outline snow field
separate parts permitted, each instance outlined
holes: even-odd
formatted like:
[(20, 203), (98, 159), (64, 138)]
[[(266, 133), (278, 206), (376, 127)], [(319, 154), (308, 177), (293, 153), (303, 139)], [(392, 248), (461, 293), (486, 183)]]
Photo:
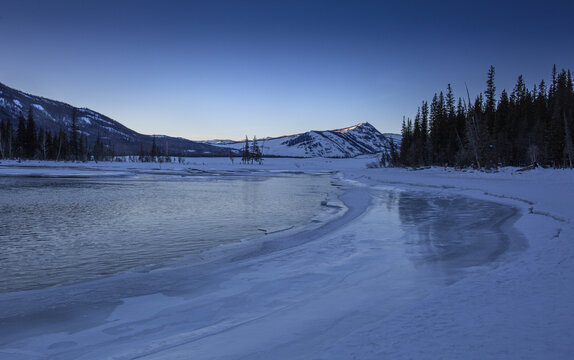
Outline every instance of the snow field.
[[(67, 164), (26, 162), (23, 168), (9, 162), (0, 163), (0, 175), (76, 176), (105, 172), (107, 176), (146, 173), (242, 172), (254, 175), (277, 171), (306, 172), (339, 171), (334, 176), (335, 181), (351, 189), (344, 201), (349, 209), (344, 215), (324, 228), (283, 236), (294, 241), (264, 242), (245, 252), (250, 255), (217, 261), (207, 267), (162, 269), (152, 272), (151, 281), (170, 281), (175, 285), (157, 293), (126, 298), (109, 309), (105, 320), (88, 324), (81, 319), (73, 320), (75, 331), (36, 330), (8, 344), (0, 343), (0, 354), (7, 359), (73, 358), (78, 359), (124, 358), (167, 359), (233, 359), (237, 358), (398, 359), (568, 359), (574, 356), (571, 339), (574, 332), (574, 193), (574, 173), (570, 170), (535, 170), (522, 173), (508, 167), (496, 173), (466, 172), (438, 168), (416, 171), (401, 169), (365, 169), (372, 158), (355, 159), (266, 159), (263, 165), (232, 165), (229, 159), (188, 159), (188, 164), (135, 164), (131, 163)], [(519, 231), (527, 240), (527, 249), (521, 249), (496, 264), (474, 267), (463, 277), (431, 267), (422, 269), (412, 266), (399, 247), (380, 240), (401, 238), (406, 230), (391, 226), (399, 224), (400, 219), (383, 216), (385, 203), (372, 195), (389, 187), (399, 191), (420, 191), (439, 196), (463, 196), (500, 203), (518, 209), (520, 214), (508, 232)], [(386, 283), (380, 280), (394, 271), (396, 281)], [(394, 267), (385, 267), (392, 260)]]

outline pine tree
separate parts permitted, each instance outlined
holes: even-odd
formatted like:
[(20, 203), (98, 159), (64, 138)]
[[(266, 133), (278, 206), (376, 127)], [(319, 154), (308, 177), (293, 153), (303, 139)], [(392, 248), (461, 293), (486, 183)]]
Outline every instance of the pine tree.
[(262, 163), (262, 153), (260, 147), (259, 147), (257, 142), (257, 138), (254, 136), (252, 144), (251, 159), (252, 164), (253, 162), (254, 161), (260, 164)]
[(508, 128), (510, 121), (510, 115), (511, 107), (509, 97), (507, 91), (503, 90), (500, 97), (495, 115), (494, 131), (493, 137), (496, 137), (496, 146), (498, 154), (497, 159), (498, 163), (508, 164), (510, 160), (511, 150)]
[(243, 148), (242, 159), (242, 163), (246, 164), (250, 161), (251, 157), (250, 151), (249, 148), (249, 140), (247, 136), (246, 135), (244, 150)]
[(397, 166), (399, 162), (399, 154), (397, 150), (396, 144), (394, 142), (393, 138), (391, 137), (389, 145), (390, 149), (390, 162), (391, 162), (390, 166), (393, 167)]
[(81, 134), (78, 138), (78, 144), (77, 159), (75, 160), (84, 161), (84, 138)]
[(95, 162), (101, 161), (103, 159), (104, 155), (104, 148), (102, 140), (100, 134), (98, 133), (93, 149), (93, 157)]
[(229, 157), (232, 164), (234, 164), (234, 159), (233, 152), (230, 148), (229, 153)]
[(486, 100), (485, 109), (485, 113), (488, 131), (491, 136), (495, 133), (495, 121), (496, 99), (495, 100), (496, 92), (496, 88), (494, 82), (495, 69), (494, 66), (490, 66), (487, 79), (487, 87), (485, 93)]
[(445, 137), (445, 144), (442, 146), (446, 146), (446, 153), (445, 160), (449, 165), (453, 165), (456, 161), (456, 155), (458, 151), (459, 145), (457, 137), (456, 125), (457, 121), (456, 117), (455, 100), (451, 85), (448, 83), (447, 88), (446, 103), (445, 128), (445, 132), (443, 136)]
[(39, 133), (40, 135), (38, 138), (39, 149), (42, 157), (42, 160), (47, 160), (48, 154), (48, 145), (49, 141), (48, 138), (48, 134), (46, 130), (41, 129)]
[(72, 160), (78, 160), (79, 156), (79, 142), (78, 137), (77, 114), (77, 110), (75, 107), (73, 110), (72, 117), (72, 121), (70, 137), (70, 146), (69, 144), (70, 153)]
[(152, 143), (150, 155), (151, 157), (151, 161), (154, 162), (156, 161), (158, 154), (156, 142), (156, 138), (154, 135), (152, 138)]
[(139, 152), (138, 159), (140, 162), (144, 162), (145, 160), (145, 155), (143, 147), (143, 146), (140, 142), (139, 147)]
[(409, 156), (408, 152), (410, 148), (411, 142), (411, 133), (409, 128), (405, 120), (405, 117), (403, 117), (401, 132), (401, 136), (402, 138), (400, 148), (400, 161), (402, 165), (406, 166), (410, 165), (408, 160), (410, 156)]
[(26, 154), (27, 139), (26, 120), (21, 112), (18, 121), (17, 133), (16, 138), (16, 156), (21, 158), (25, 156)]
[(455, 114), (455, 100), (452, 89), (451, 84), (448, 84), (447, 86), (446, 105), (447, 117), (452, 118), (450, 117), (454, 118)]
[(36, 152), (36, 138), (37, 136), (36, 132), (36, 128), (33, 116), (33, 111), (31, 106), (28, 113), (28, 118), (25, 133), (26, 133), (25, 137), (25, 141), (24, 148), (25, 156), (29, 159), (34, 159)]
[(68, 140), (66, 134), (62, 128), (60, 128), (60, 129), (57, 142), (58, 146), (56, 158), (56, 161), (59, 161), (61, 159), (66, 159), (68, 156), (70, 151), (68, 145)]
[(8, 152), (6, 148), (6, 144), (8, 143), (7, 138), (12, 134), (9, 134), (7, 127), (8, 121), (4, 120), (4, 121), (0, 122), (0, 159), (4, 159), (7, 158), (7, 154)]
[(422, 140), (421, 119), (421, 112), (419, 108), (415, 117), (413, 131), (413, 137), (412, 148), (412, 152), (411, 156), (413, 160), (413, 166), (417, 166), (422, 165), (424, 154), (423, 155), (424, 147)]
[(430, 158), (431, 146), (429, 140), (429, 113), (428, 102), (424, 101), (423, 100), (421, 110), (421, 137), (423, 149), (423, 164), (428, 166), (431, 162)]

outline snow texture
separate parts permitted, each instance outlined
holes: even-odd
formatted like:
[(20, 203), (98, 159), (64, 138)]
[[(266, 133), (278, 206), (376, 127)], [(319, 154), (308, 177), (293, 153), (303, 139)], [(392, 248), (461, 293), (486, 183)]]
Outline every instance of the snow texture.
[[(495, 173), (434, 168), (417, 171), (402, 169), (365, 169), (370, 157), (351, 159), (266, 159), (263, 166), (233, 164), (227, 159), (193, 159), (184, 164), (136, 164), (128, 163), (66, 164), (29, 162), (23, 165), (5, 161), (0, 166), (1, 176), (66, 176), (101, 172), (108, 175), (140, 172), (166, 174), (208, 173), (263, 176), (279, 172), (285, 173), (334, 171), (333, 180), (341, 189), (340, 198), (345, 208), (336, 217), (310, 229), (294, 229), (270, 235), (256, 241), (203, 254), (200, 263), (177, 261), (170, 266), (152, 271), (136, 271), (74, 286), (0, 295), (0, 356), (4, 359), (239, 359), (570, 359), (574, 357), (574, 228), (574, 173), (570, 170), (535, 170), (522, 172), (510, 167)], [(417, 222), (401, 229), (402, 219), (384, 216), (394, 194), (407, 194), (407, 198), (429, 200), (428, 212), (442, 214), (435, 205), (464, 201), (485, 217), (460, 221), (451, 237), (490, 227), (510, 236), (509, 250), (494, 261), (460, 268), (452, 273), (442, 261), (414, 266), (402, 250), (410, 248), (396, 240), (434, 225)], [(494, 208), (511, 211), (503, 215), (489, 212)], [(417, 208), (411, 206), (413, 219), (419, 219)]]
[[(400, 135), (381, 134), (378, 130), (368, 123), (363, 123), (346, 128), (327, 131), (311, 131), (300, 134), (275, 138), (258, 139), (258, 144), (261, 148), (264, 155), (291, 157), (323, 157), (338, 158), (355, 157), (361, 155), (372, 154), (390, 151), (390, 142), (391, 136), (398, 148), (401, 139)], [(245, 141), (239, 142), (220, 140), (214, 140), (207, 143), (223, 147), (228, 147), (241, 151), (245, 145)]]

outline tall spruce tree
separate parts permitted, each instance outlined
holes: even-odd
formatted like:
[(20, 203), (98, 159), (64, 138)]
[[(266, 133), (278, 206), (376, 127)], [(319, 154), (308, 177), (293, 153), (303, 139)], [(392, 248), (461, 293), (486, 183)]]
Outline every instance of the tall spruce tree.
[(250, 161), (251, 157), (249, 146), (249, 140), (246, 134), (245, 144), (242, 154), (242, 162), (243, 164), (247, 164)]
[(150, 154), (152, 163), (153, 162), (155, 162), (159, 154), (158, 155), (158, 151), (156, 143), (156, 138), (154, 135), (152, 138), (152, 144)]
[(33, 109), (34, 108), (30, 107), (28, 112), (28, 116), (26, 128), (25, 133), (25, 142), (24, 147), (25, 156), (29, 159), (34, 159), (36, 152), (36, 136), (37, 138), (35, 122), (33, 116)]
[(491, 65), (488, 72), (487, 79), (487, 87), (485, 93), (486, 102), (485, 106), (485, 110), (486, 122), (489, 134), (492, 136), (495, 132), (495, 122), (496, 100), (496, 87), (494, 82), (495, 70), (494, 66)]
[(78, 160), (79, 156), (79, 142), (78, 137), (77, 114), (77, 110), (78, 109), (74, 108), (72, 114), (72, 121), (70, 133), (70, 142), (69, 146), (70, 154), (69, 154), (72, 160)]
[(256, 136), (254, 136), (252, 143), (251, 160), (252, 164), (254, 161), (260, 164), (262, 163), (262, 153), (260, 148), (258, 144)]
[(22, 113), (20, 113), (18, 120), (18, 126), (16, 132), (17, 132), (16, 137), (16, 150), (15, 152), (16, 156), (21, 158), (25, 157), (26, 153), (27, 138), (26, 121)]

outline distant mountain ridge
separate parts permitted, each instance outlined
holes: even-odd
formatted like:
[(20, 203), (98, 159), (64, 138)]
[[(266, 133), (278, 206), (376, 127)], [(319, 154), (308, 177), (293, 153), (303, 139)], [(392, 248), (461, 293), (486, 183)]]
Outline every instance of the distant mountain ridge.
[[(31, 111), (37, 127), (49, 130), (53, 133), (63, 130), (70, 133), (72, 124), (72, 117), (75, 109), (77, 126), (81, 135), (85, 135), (89, 147), (93, 146), (98, 136), (106, 143), (112, 143), (117, 154), (136, 155), (142, 147), (146, 152), (151, 149), (154, 136), (158, 148), (168, 151), (171, 155), (202, 156), (228, 156), (231, 150), (235, 156), (239, 155), (244, 146), (244, 141), (217, 140), (209, 141), (196, 141), (160, 135), (147, 135), (141, 134), (102, 114), (86, 108), (78, 108), (65, 103), (25, 93), (0, 83), (0, 121), (7, 120), (11, 121), (15, 130), (21, 113), (26, 118)], [(315, 131), (273, 138), (260, 139), (259, 143), (264, 156), (291, 157), (322, 157), (345, 158), (390, 151), (390, 141), (392, 137), (396, 147), (400, 145), (401, 136), (394, 134), (383, 134), (370, 124), (366, 122), (349, 127), (335, 130)]]
[[(55, 132), (61, 129), (70, 132), (72, 123), (72, 115), (75, 109), (77, 114), (76, 121), (80, 134), (85, 135), (89, 146), (93, 145), (99, 135), (105, 143), (111, 142), (114, 146), (116, 153), (121, 154), (137, 154), (142, 146), (147, 152), (151, 147), (154, 136), (141, 134), (102, 114), (86, 108), (77, 108), (65, 103), (29, 94), (9, 87), (0, 82), (0, 121), (7, 119), (11, 121), (15, 129), (21, 113), (26, 118), (30, 109), (38, 127)], [(174, 155), (183, 154), (190, 156), (223, 156), (228, 155), (229, 150), (203, 143), (180, 138), (165, 136), (156, 136), (157, 146), (163, 149), (167, 148), (170, 154)]]
[[(383, 152), (390, 153), (391, 138), (398, 148), (402, 136), (394, 134), (382, 134), (373, 126), (366, 122), (342, 129), (318, 131), (314, 130), (299, 134), (271, 138), (259, 139), (258, 142), (264, 156), (315, 157), (347, 158), (370, 154), (377, 154)], [(213, 145), (241, 150), (245, 145), (245, 141), (233, 141), (218, 140), (207, 142)]]

